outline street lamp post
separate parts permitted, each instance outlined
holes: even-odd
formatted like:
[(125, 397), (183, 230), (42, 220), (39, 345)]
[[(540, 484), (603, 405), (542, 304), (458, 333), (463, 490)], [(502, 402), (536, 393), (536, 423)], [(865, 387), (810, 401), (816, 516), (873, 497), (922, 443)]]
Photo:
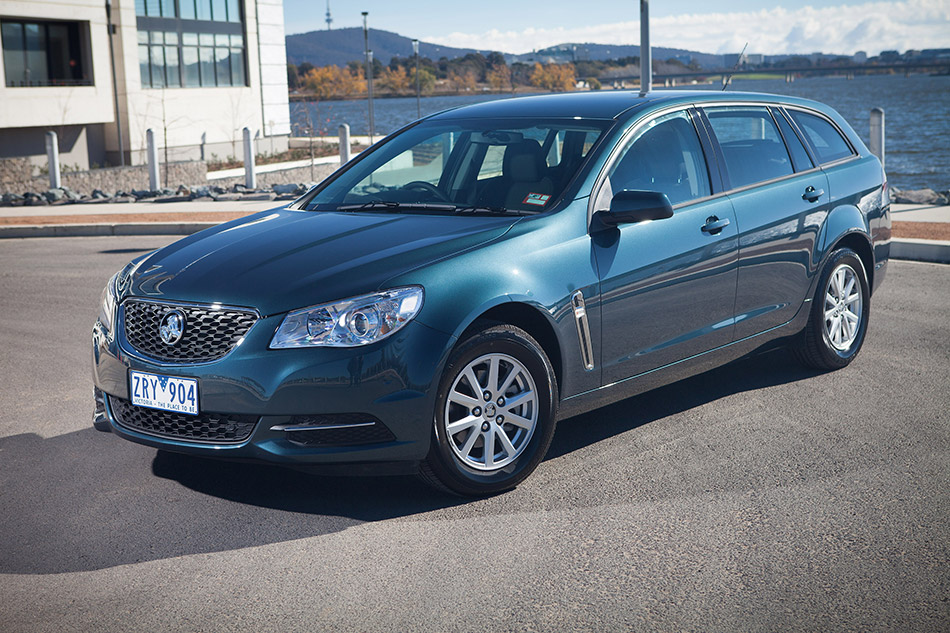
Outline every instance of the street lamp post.
[(651, 91), (652, 87), (652, 59), (649, 34), (649, 0), (640, 0), (641, 15), (640, 16), (641, 35), (640, 54), (640, 77), (641, 87), (640, 96), (643, 97)]
[(368, 12), (363, 11), (364, 49), (366, 61), (366, 71), (368, 95), (369, 136), (369, 141), (371, 145), (374, 143), (374, 114), (373, 91), (373, 65), (372, 52), (368, 47), (368, 29), (367, 20)]
[(419, 39), (413, 39), (412, 44), (414, 53), (415, 61), (416, 88), (417, 98), (417, 118), (421, 118), (421, 94), (419, 68)]

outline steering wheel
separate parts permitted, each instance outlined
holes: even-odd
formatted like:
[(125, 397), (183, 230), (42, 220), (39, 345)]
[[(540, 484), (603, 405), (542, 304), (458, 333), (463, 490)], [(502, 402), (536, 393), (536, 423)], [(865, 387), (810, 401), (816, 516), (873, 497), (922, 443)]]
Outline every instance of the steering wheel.
[(434, 195), (438, 199), (443, 202), (450, 203), (452, 202), (437, 186), (425, 181), (418, 180), (407, 183), (401, 187), (402, 189), (413, 190), (413, 189), (426, 191)]

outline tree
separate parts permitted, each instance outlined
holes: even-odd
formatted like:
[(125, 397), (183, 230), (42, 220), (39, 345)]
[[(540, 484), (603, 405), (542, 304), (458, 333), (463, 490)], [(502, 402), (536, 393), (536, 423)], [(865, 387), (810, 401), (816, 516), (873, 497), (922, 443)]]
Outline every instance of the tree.
[(466, 69), (459, 72), (452, 71), (449, 75), (449, 81), (453, 86), (457, 93), (463, 91), (472, 91), (476, 89), (477, 85), (477, 79), (474, 72)]
[(297, 90), (300, 84), (300, 80), (297, 66), (288, 62), (287, 67), (287, 72), (288, 86), (290, 90)]
[[(419, 70), (419, 84), (421, 93), (426, 94), (433, 92), (436, 82), (436, 77), (433, 71), (421, 67)], [(416, 73), (415, 68), (412, 68), (410, 75), (410, 86), (414, 89), (416, 82)]]
[(531, 84), (540, 88), (552, 91), (567, 91), (572, 90), (576, 87), (575, 70), (573, 64), (547, 64), (543, 66), (539, 63), (535, 63), (530, 78)]
[(511, 70), (505, 65), (493, 67), (487, 74), (487, 79), (493, 90), (498, 91), (508, 89), (511, 85)]
[(319, 99), (326, 99), (332, 97), (344, 97), (365, 91), (365, 79), (360, 68), (354, 74), (349, 68), (345, 69), (333, 65), (313, 68), (301, 79), (301, 84), (307, 91), (312, 93)]
[(409, 85), (409, 76), (404, 68), (400, 66), (395, 68), (384, 68), (378, 80), (382, 89), (398, 94), (408, 91)]

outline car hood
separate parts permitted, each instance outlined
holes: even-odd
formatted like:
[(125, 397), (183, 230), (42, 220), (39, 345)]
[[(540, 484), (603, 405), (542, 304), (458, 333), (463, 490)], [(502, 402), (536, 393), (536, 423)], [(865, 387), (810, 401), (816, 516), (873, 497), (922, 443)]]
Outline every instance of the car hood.
[(385, 214), (358, 212), (320, 212), (280, 209), (256, 214), (197, 233), (147, 255), (135, 265), (128, 279), (119, 279), (120, 295), (257, 308), (265, 316), (377, 290), (386, 279), (494, 239), (505, 233), (519, 218), (505, 217), (439, 216), (420, 214)]

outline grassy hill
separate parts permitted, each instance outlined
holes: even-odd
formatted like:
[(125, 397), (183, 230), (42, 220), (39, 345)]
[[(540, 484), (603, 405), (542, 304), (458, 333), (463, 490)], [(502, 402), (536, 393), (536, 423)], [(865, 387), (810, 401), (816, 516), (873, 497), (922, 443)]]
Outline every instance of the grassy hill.
[[(334, 65), (343, 66), (354, 60), (363, 60), (364, 52), (364, 38), (362, 28), (353, 27), (331, 30), (315, 31), (287, 36), (286, 41), (287, 58), (289, 63), (298, 64), (305, 62), (318, 66)], [(413, 53), (411, 39), (392, 32), (370, 28), (369, 33), (369, 47), (373, 52), (375, 58), (386, 66), (393, 56), (405, 58), (411, 57)], [(479, 51), (420, 42), (420, 57), (436, 60), (445, 57), (450, 59), (476, 52), (485, 54), (490, 51)]]

